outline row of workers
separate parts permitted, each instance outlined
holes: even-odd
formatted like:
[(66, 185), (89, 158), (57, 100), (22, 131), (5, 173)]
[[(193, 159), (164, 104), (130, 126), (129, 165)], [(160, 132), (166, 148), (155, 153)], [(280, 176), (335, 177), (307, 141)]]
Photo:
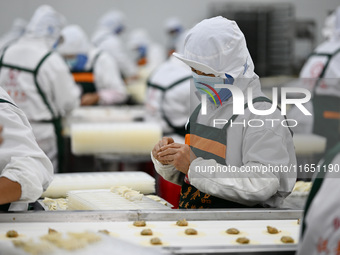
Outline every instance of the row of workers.
[[(119, 35), (124, 30), (125, 22), (125, 17), (120, 11), (110, 11), (101, 18), (98, 23), (98, 28), (93, 37), (91, 42), (82, 28), (78, 25), (66, 25), (65, 17), (49, 6), (45, 5), (38, 8), (29, 23), (25, 25), (24, 34), (19, 33), (19, 29), (25, 22), (16, 22), (12, 37), (7, 35), (7, 42), (2, 48), (0, 60), (1, 75), (0, 84), (12, 98), (20, 108), (24, 110), (30, 122), (39, 145), (52, 161), (56, 172), (60, 170), (63, 153), (58, 153), (59, 149), (63, 147), (61, 133), (62, 128), (61, 123), (62, 118), (78, 106), (125, 104), (129, 99), (128, 87), (132, 87), (133, 93), (145, 94), (145, 91), (128, 85), (138, 80), (146, 84), (146, 79), (152, 70), (160, 65), (165, 60), (165, 56), (160, 57), (163, 52), (159, 47), (149, 47), (147, 52), (145, 46), (153, 44), (144, 30), (139, 29), (133, 32), (129, 40), (130, 48), (137, 52), (136, 62), (131, 61), (125, 51)], [(170, 19), (166, 25), (173, 39), (176, 32), (171, 28), (181, 26), (177, 19)], [(142, 79), (138, 75), (137, 64), (142, 65), (146, 63), (146, 56), (148, 60), (148, 71)], [(160, 102), (151, 99), (151, 104), (159, 104)], [(144, 101), (144, 96), (138, 95), (143, 98), (140, 102)], [(188, 94), (188, 89), (183, 90)], [(177, 28), (178, 33), (181, 28)]]
[[(262, 92), (258, 77), (254, 71), (254, 65), (247, 48), (244, 36), (235, 22), (222, 17), (215, 17), (201, 21), (191, 29), (186, 36), (183, 53), (178, 52), (173, 55), (192, 69), (195, 86), (198, 92), (204, 95), (210, 94), (202, 88), (214, 88), (216, 94), (206, 102), (206, 115), (200, 113), (202, 105), (198, 106), (189, 119), (190, 133), (187, 134), (186, 144), (177, 143), (171, 137), (164, 137), (152, 150), (152, 159), (158, 173), (168, 180), (182, 186), (179, 208), (278, 207), (292, 190), (296, 179), (296, 173), (262, 171), (258, 172), (240, 171), (246, 167), (261, 169), (267, 166), (290, 166), (296, 163), (292, 134), (287, 126), (278, 123), (273, 126), (239, 128), (239, 126), (224, 125), (220, 129), (212, 125), (212, 118), (227, 118), (231, 120), (248, 120), (254, 117), (245, 104), (245, 115), (233, 115), (233, 106), (232, 95), (226, 87), (214, 87), (215, 85), (226, 84), (236, 86), (246, 94), (249, 87), (253, 88), (253, 102), (257, 109), (267, 110), (271, 107), (271, 103)], [(335, 194), (333, 203), (327, 204), (321, 194), (330, 198), (329, 187), (332, 193), (340, 185), (335, 185), (337, 179), (333, 179), (334, 183), (324, 182), (319, 184), (315, 181), (312, 191), (320, 189), (319, 194), (313, 202), (307, 204), (306, 216), (303, 221), (303, 236), (299, 253), (306, 254), (304, 249), (308, 249), (308, 254), (336, 251), (339, 240), (338, 216), (332, 210), (340, 208)], [(3, 110), (12, 114), (13, 128), (21, 129), (14, 121), (21, 124), (22, 130), (28, 131), (22, 139), (29, 139), (36, 152), (25, 156), (44, 166), (41, 173), (36, 174), (32, 179), (48, 185), (51, 174), (51, 165), (34, 141), (34, 137), (30, 130), (28, 121), (10, 97), (1, 90)], [(322, 165), (339, 164), (337, 146), (325, 158)], [(223, 169), (224, 166), (232, 166), (239, 171), (221, 172), (197, 171), (197, 169)], [(278, 108), (268, 117), (285, 121)], [(6, 145), (6, 140), (10, 138), (13, 145), (18, 137), (14, 131), (12, 138), (6, 134), (2, 147)], [(23, 167), (22, 162), (13, 156), (10, 160), (17, 161), (16, 169), (27, 168), (30, 162)], [(318, 224), (333, 230), (320, 233), (316, 226)], [(14, 179), (14, 184), (25, 185), (30, 182)], [(4, 133), (11, 122), (4, 118)], [(332, 211), (322, 210), (323, 214), (318, 213), (320, 206)], [(36, 172), (32, 171), (19, 178), (24, 178)], [(268, 116), (255, 116), (263, 121)], [(26, 187), (21, 187), (22, 197)], [(330, 219), (324, 222), (324, 216)], [(216, 104), (216, 100), (220, 101), (220, 105)], [(312, 220), (318, 218), (318, 223)], [(18, 152), (12, 151), (13, 155)], [(6, 181), (11, 180), (9, 176)], [(22, 116), (19, 120), (18, 115)]]

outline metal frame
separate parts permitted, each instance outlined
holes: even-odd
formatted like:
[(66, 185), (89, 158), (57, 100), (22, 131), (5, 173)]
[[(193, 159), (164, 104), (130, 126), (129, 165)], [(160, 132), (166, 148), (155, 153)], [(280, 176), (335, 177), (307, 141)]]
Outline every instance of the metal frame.
[(235, 209), (227, 209), (215, 210), (210, 209), (206, 210), (134, 210), (122, 211), (118, 210), (112, 211), (40, 211), (12, 212), (0, 213), (0, 223), (17, 222), (90, 222), (113, 221), (133, 221), (137, 220), (154, 221), (169, 221), (173, 220), (176, 221), (181, 218), (184, 218), (188, 220), (279, 220), (277, 219), (283, 220), (296, 219), (300, 218), (302, 214), (302, 210), (266, 209), (249, 209), (245, 210)]

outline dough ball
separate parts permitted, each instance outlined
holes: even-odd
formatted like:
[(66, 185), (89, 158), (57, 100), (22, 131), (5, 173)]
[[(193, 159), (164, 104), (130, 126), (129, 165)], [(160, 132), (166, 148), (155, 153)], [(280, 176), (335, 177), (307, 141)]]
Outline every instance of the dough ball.
[(13, 230), (9, 230), (6, 234), (6, 237), (13, 238), (20, 236), (19, 235), (17, 231)]
[(269, 226), (267, 226), (267, 229), (268, 233), (272, 234), (276, 234), (280, 232), (278, 231), (277, 228)]
[(181, 219), (183, 220), (178, 220), (176, 223), (177, 226), (188, 226), (188, 221), (187, 223), (186, 219)]
[(281, 242), (286, 243), (294, 243), (294, 239), (292, 237), (288, 236), (282, 236), (281, 238)]
[(240, 231), (238, 229), (234, 228), (230, 228), (226, 230), (226, 233), (236, 235), (240, 233)]
[(157, 237), (153, 237), (155, 238), (150, 239), (150, 243), (153, 245), (161, 245), (162, 243), (162, 241)]
[(148, 228), (149, 229), (144, 229), (141, 231), (141, 235), (153, 235), (153, 234), (152, 230)]
[(145, 227), (146, 226), (146, 222), (144, 221), (135, 221), (133, 224), (134, 226), (139, 227)]
[(236, 241), (237, 242), (241, 244), (247, 244), (251, 241), (247, 238), (245, 237), (239, 237), (241, 238), (237, 238)]
[(196, 230), (192, 228), (189, 228), (185, 230), (185, 234), (188, 235), (197, 235), (197, 230)]

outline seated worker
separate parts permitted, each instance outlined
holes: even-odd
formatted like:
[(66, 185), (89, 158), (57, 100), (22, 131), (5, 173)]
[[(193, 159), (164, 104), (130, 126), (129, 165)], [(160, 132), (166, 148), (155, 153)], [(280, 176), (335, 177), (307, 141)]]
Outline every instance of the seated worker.
[(34, 134), (39, 145), (50, 159), (53, 164), (55, 172), (63, 172), (63, 151), (62, 118), (79, 106), (80, 100), (80, 92), (73, 79), (65, 62), (59, 54), (53, 50), (59, 41), (60, 33), (66, 22), (65, 17), (48, 5), (42, 5), (37, 8), (27, 26), (23, 36), (3, 51), (0, 58), (0, 85), (10, 96), (14, 101), (25, 113), (32, 127)]
[[(146, 120), (161, 123), (162, 127), (163, 135), (172, 137), (175, 141), (184, 143), (185, 132), (185, 125), (190, 115), (190, 94), (190, 84), (192, 80), (192, 72), (189, 66), (178, 59), (174, 56), (170, 56), (166, 61), (153, 71), (148, 80), (147, 85), (148, 85), (146, 99)], [(183, 52), (185, 34), (182, 36), (176, 45), (176, 52), (181, 53)]]
[[(163, 135), (172, 137), (177, 143), (184, 143), (184, 139), (186, 131), (185, 126), (190, 115), (190, 92), (190, 86), (192, 78), (192, 73), (190, 67), (185, 64), (174, 56), (170, 56), (166, 61), (153, 71), (147, 82), (147, 90), (145, 103), (146, 113), (145, 120), (152, 122), (161, 123)], [(176, 209), (178, 206), (179, 197), (180, 191), (180, 186), (167, 181), (160, 177), (158, 181), (159, 189), (159, 195), (172, 204)], [(183, 34), (178, 41), (176, 45), (176, 51), (182, 54), (183, 50), (185, 34)]]
[(185, 30), (181, 20), (177, 17), (171, 17), (167, 19), (166, 20), (164, 25), (166, 37), (166, 41), (167, 57), (170, 57), (172, 54), (176, 49), (176, 44), (177, 44), (180, 37), (184, 31)]
[(108, 53), (92, 46), (91, 45), (87, 36), (81, 27), (77, 25), (71, 25), (64, 28), (61, 33), (62, 41), (58, 46), (57, 50), (63, 57), (67, 63), (73, 75), (75, 82), (80, 85), (82, 90), (81, 105), (109, 105), (123, 103), (127, 98), (127, 92), (123, 81), (120, 75), (118, 67), (115, 62)]
[(314, 177), (314, 181), (305, 205), (303, 222), (302, 220), (299, 242), (296, 255), (312, 254), (337, 254), (339, 250), (340, 246), (339, 242), (340, 238), (340, 208), (338, 195), (340, 191), (339, 179), (340, 175), (340, 142), (329, 150), (324, 157), (319, 163), (321, 171)]
[(0, 211), (7, 211), (11, 203), (17, 201), (26, 202), (26, 211), (28, 203), (36, 201), (47, 188), (53, 179), (53, 167), (51, 162), (38, 145), (36, 141), (30, 125), (23, 111), (16, 106), (14, 102), (4, 90), (0, 87), (0, 122), (2, 126), (0, 150)]
[[(254, 65), (246, 45), (245, 37), (235, 22), (220, 16), (203, 20), (191, 29), (185, 39), (184, 54), (173, 54), (192, 68), (195, 87), (201, 95), (202, 102), (191, 115), (187, 127), (186, 144), (175, 143), (171, 137), (164, 137), (154, 147), (151, 154), (156, 171), (165, 179), (182, 186), (179, 208), (187, 209), (204, 208), (271, 207), (279, 207), (286, 196), (290, 194), (296, 181), (296, 173), (292, 171), (283, 172), (279, 169), (292, 167), (296, 166), (296, 159), (292, 135), (281, 112), (274, 107), (270, 115), (259, 115), (252, 113), (248, 107), (252, 106), (258, 110), (269, 110), (272, 106), (270, 100), (264, 97), (258, 77), (254, 72)], [(225, 85), (243, 92), (245, 98), (232, 96), (231, 91), (226, 88), (218, 88), (219, 84)], [(233, 115), (233, 106), (242, 100), (241, 105), (244, 110), (244, 114)], [(255, 106), (246, 104), (249, 91), (250, 101)], [(262, 122), (262, 125), (251, 125), (253, 121)], [(276, 119), (281, 121), (270, 122), (266, 119)], [(216, 94), (207, 100), (208, 94)], [(223, 120), (222, 125), (215, 121)], [(265, 171), (270, 169), (275, 169), (278, 171)], [(252, 88), (252, 93), (247, 89)]]
[(127, 42), (128, 47), (134, 60), (138, 67), (138, 78), (131, 80), (127, 83), (127, 88), (129, 93), (131, 97), (130, 103), (144, 105), (146, 102), (146, 98), (147, 80), (151, 73), (161, 64), (165, 61), (164, 51), (161, 45), (155, 42), (153, 42), (148, 33), (145, 29), (138, 28), (133, 30), (129, 35)]
[(136, 65), (133, 61), (128, 54), (125, 43), (123, 40), (122, 35), (125, 31), (126, 27), (126, 15), (122, 12), (118, 10), (110, 10), (105, 13), (99, 18), (96, 29), (91, 38), (91, 42), (97, 47), (109, 53), (111, 57), (115, 60), (119, 68), (120, 72), (123, 77), (125, 82), (128, 83), (132, 80), (138, 78), (138, 70)]
[[(340, 6), (333, 12), (334, 22), (327, 31), (327, 39), (317, 47), (310, 55), (304, 65), (300, 73), (298, 82), (294, 82), (289, 86), (297, 86), (309, 89), (312, 93), (312, 100), (306, 103), (305, 106), (312, 115), (306, 116), (295, 106), (291, 108), (287, 115), (288, 119), (297, 119), (298, 125), (292, 128), (294, 133), (311, 134), (311, 133), (325, 137), (327, 142), (325, 151), (327, 151), (340, 141), (340, 74), (339, 70), (340, 66)], [(315, 164), (321, 157), (319, 156)]]

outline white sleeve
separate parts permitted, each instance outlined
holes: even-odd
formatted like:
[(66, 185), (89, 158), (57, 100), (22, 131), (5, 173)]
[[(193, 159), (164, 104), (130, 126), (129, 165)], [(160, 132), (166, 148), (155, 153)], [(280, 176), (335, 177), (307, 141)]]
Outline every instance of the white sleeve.
[(23, 112), (18, 108), (7, 103), (0, 103), (0, 122), (3, 126), (3, 136), (4, 140), (0, 147), (0, 157), (1, 177), (5, 177), (20, 184), (22, 193), (19, 201), (35, 202), (47, 188), (53, 179), (53, 167), (51, 162), (39, 147), (36, 141), (29, 123)]
[(118, 67), (114, 59), (113, 59), (105, 52), (101, 52), (100, 55), (96, 61), (94, 68), (95, 83), (99, 94), (99, 104), (104, 105), (108, 105), (118, 103), (123, 103), (127, 98), (127, 91), (124, 82), (121, 77)]
[(161, 175), (164, 179), (168, 181), (181, 186), (183, 182), (184, 178), (184, 174), (183, 174), (174, 167), (175, 166), (169, 165), (165, 165), (161, 164), (158, 160), (156, 160), (153, 156), (151, 152), (151, 158), (155, 168), (156, 172)]
[(289, 153), (284, 145), (284, 138), (276, 134), (271, 129), (263, 129), (263, 130), (246, 134), (244, 136), (242, 150), (242, 159), (243, 165), (238, 167), (235, 166), (229, 167), (219, 164), (214, 160), (205, 160), (199, 157), (193, 161), (190, 166), (188, 176), (191, 184), (201, 191), (221, 198), (249, 205), (253, 205), (259, 203), (264, 202), (277, 193), (280, 187), (280, 173), (265, 171), (270, 166), (289, 166), (290, 160)]
[(54, 97), (55, 106), (59, 114), (63, 116), (71, 111), (80, 105), (80, 96), (81, 92), (79, 87), (75, 82), (65, 62), (58, 53), (53, 53), (50, 57), (46, 59), (45, 63), (42, 65), (41, 70), (48, 79), (52, 89)]

